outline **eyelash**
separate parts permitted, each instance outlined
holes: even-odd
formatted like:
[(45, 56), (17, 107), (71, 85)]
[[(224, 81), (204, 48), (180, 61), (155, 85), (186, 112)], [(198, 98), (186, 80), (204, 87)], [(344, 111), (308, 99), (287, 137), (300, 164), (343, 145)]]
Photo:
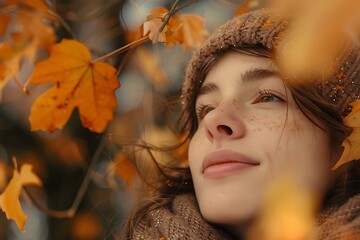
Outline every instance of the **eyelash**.
[[(251, 103), (253, 104), (260, 103), (279, 102), (287, 102), (282, 98), (277, 95), (279, 94), (274, 93), (274, 91), (265, 89), (258, 91), (256, 99)], [(196, 114), (198, 119), (201, 120), (206, 116), (206, 114), (213, 110), (215, 107), (212, 106), (207, 104), (199, 104), (196, 108)], [(276, 100), (268, 101), (264, 101), (265, 96), (266, 97), (276, 98)]]
[[(258, 95), (257, 98), (251, 103), (260, 103), (277, 102), (285, 102), (285, 100), (277, 95), (275, 92), (271, 90), (263, 89), (258, 91)], [(260, 101), (266, 97), (270, 97), (278, 99), (274, 101)]]

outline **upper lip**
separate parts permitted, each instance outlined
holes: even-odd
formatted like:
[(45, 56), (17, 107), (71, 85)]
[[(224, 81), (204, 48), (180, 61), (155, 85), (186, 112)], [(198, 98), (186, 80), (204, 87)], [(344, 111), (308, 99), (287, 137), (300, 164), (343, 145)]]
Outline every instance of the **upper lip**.
[(236, 162), (252, 165), (259, 165), (260, 163), (238, 152), (228, 149), (219, 149), (214, 151), (213, 151), (206, 155), (203, 161), (202, 166), (202, 172), (203, 174), (205, 169), (211, 166), (216, 165), (227, 163)]

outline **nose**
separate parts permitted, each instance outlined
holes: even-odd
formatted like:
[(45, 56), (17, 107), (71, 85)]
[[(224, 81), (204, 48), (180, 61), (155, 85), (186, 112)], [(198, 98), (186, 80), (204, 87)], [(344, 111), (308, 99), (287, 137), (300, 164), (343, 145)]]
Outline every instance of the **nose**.
[(206, 136), (211, 142), (222, 139), (231, 139), (242, 138), (245, 134), (245, 125), (243, 121), (242, 116), (240, 116), (239, 112), (229, 108), (219, 106), (207, 114), (206, 115), (203, 120), (204, 121)]

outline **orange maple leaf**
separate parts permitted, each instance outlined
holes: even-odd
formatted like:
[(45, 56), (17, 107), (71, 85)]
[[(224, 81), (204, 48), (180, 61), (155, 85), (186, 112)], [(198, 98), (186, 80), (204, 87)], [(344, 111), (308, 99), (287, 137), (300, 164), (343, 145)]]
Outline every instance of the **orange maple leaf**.
[[(0, 90), (6, 85), (8, 81), (18, 74), (21, 69), (21, 62), (26, 59), (33, 60), (34, 57), (38, 48), (46, 48), (54, 43), (56, 39), (53, 28), (43, 22), (43, 18), (42, 15), (34, 11), (19, 9), (15, 21), (13, 28), (17, 30), (11, 33), (9, 41), (1, 43), (0, 48), (0, 69), (2, 69), (0, 76)], [(30, 24), (32, 27), (28, 27)]]
[(115, 167), (115, 174), (119, 177), (124, 181), (126, 187), (128, 187), (131, 185), (132, 181), (136, 174), (136, 170), (134, 165), (133, 164), (126, 155), (127, 154), (122, 153), (118, 153), (115, 157), (114, 165)]
[(18, 4), (18, 3), (26, 5), (38, 10), (47, 11), (48, 7), (48, 6), (45, 1), (46, 0), (7, 0), (7, 5), (9, 5)]
[(168, 27), (166, 25), (162, 32), (158, 32), (163, 23), (165, 18), (168, 13), (168, 9), (162, 7), (160, 8), (153, 9), (149, 14), (148, 13), (147, 20), (143, 23), (142, 27), (143, 31), (143, 36), (149, 35), (149, 39), (154, 43), (159, 42), (166, 42), (166, 38), (165, 31), (166, 33)]
[(350, 104), (352, 108), (352, 109), (351, 113), (344, 118), (343, 121), (346, 126), (353, 128), (353, 130), (349, 136), (345, 139), (342, 145), (344, 149), (343, 153), (338, 161), (331, 170), (335, 170), (342, 165), (346, 163), (351, 161), (360, 159), (360, 101), (356, 101)]
[(174, 45), (183, 44), (186, 49), (193, 47), (197, 47), (201, 44), (208, 33), (204, 26), (204, 19), (200, 16), (188, 14), (179, 14), (175, 15), (170, 18), (168, 23), (160, 33), (160, 28), (163, 24), (169, 12), (166, 8), (160, 7), (162, 8), (157, 8), (151, 11), (147, 17), (147, 20), (143, 23), (142, 28), (143, 36), (149, 36), (149, 38), (153, 43), (157, 42), (161, 42), (166, 43), (167, 46), (172, 44)]
[(37, 84), (45, 84), (52, 83), (55, 85), (37, 99), (32, 106), (30, 118), (31, 130), (45, 130), (51, 132), (57, 129), (61, 129), (67, 121), (76, 107), (78, 108), (82, 125), (92, 131), (100, 133), (104, 131), (108, 123), (113, 117), (113, 111), (117, 104), (114, 91), (121, 85), (116, 77), (116, 69), (108, 63), (102, 62), (92, 62), (90, 51), (85, 45), (78, 41), (64, 39), (61, 43), (53, 45), (50, 51), (50, 58), (35, 64), (35, 69), (28, 83)]
[(166, 33), (167, 37), (166, 45), (172, 44), (176, 45), (179, 44), (183, 44), (184, 48), (187, 49), (193, 47), (199, 47), (204, 40), (204, 38), (208, 35), (208, 31), (205, 29), (204, 24), (205, 20), (201, 17), (196, 15), (186, 14), (180, 14), (172, 17), (169, 22), (169, 29)]
[(249, 10), (250, 0), (246, 0), (246, 1), (242, 3), (236, 11), (235, 16), (238, 16), (243, 15), (243, 14), (248, 12)]
[(7, 186), (5, 190), (0, 196), (0, 207), (6, 215), (8, 219), (13, 219), (16, 223), (18, 227), (21, 231), (24, 231), (24, 225), (26, 221), (27, 217), (23, 211), (20, 204), (19, 199), (20, 194), (23, 186), (32, 185), (41, 186), (42, 184), (41, 180), (32, 172), (32, 166), (29, 164), (24, 164), (21, 168), (20, 172), (16, 169), (14, 170), (12, 179)]
[(7, 15), (3, 14), (1, 14), (0, 17), (0, 35), (3, 35), (6, 31), (9, 23), (11, 19), (11, 17)]

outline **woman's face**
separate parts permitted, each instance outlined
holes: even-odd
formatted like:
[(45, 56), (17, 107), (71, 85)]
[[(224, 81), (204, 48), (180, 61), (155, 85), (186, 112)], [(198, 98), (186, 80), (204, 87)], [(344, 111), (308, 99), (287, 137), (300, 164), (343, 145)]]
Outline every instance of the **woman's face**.
[(189, 154), (189, 162), (198, 201), (202, 215), (210, 222), (228, 225), (232, 227), (241, 227), (254, 217), (260, 208), (267, 188), (271, 183), (283, 177), (291, 176), (296, 181), (305, 187), (315, 195), (322, 196), (329, 184), (331, 155), (328, 135), (314, 124), (301, 112), (281, 78), (277, 75), (276, 68), (271, 59), (257, 57), (231, 52), (222, 56), (209, 72), (203, 84), (197, 99), (196, 104), (199, 126), (190, 143)]

